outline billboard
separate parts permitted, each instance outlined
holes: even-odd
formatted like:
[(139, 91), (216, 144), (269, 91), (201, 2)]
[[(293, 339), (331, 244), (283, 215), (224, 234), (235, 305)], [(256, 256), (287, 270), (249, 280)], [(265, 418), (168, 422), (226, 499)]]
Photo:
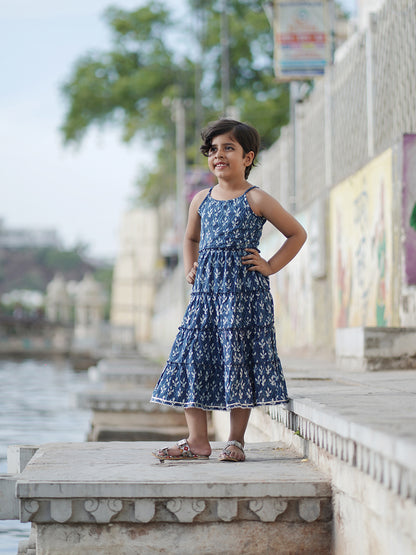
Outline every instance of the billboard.
[(275, 73), (278, 81), (284, 81), (310, 79), (323, 74), (326, 66), (331, 60), (329, 12), (329, 0), (315, 1), (275, 0), (274, 9), (275, 61)]

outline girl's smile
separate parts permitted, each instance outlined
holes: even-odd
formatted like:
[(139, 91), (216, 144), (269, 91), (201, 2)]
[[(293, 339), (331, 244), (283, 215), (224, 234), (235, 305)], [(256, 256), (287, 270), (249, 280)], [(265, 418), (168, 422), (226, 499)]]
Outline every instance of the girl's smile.
[(208, 163), (210, 171), (219, 177), (225, 178), (226, 174), (230, 179), (240, 178), (244, 179), (245, 168), (250, 165), (252, 161), (252, 153), (245, 154), (242, 147), (231, 134), (224, 134), (215, 137), (212, 142), (208, 155)]

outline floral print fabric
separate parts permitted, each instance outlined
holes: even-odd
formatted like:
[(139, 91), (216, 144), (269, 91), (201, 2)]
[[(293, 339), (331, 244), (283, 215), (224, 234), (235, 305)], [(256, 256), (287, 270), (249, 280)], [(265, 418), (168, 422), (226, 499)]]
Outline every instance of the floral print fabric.
[(213, 199), (210, 191), (198, 209), (201, 219), (201, 237), (197, 272), (187, 309), (175, 340), (166, 366), (153, 392), (152, 402), (177, 406), (225, 410), (275, 404), (288, 401), (286, 386), (276, 347), (273, 304), (268, 278), (242, 264), (241, 257), (247, 254), (244, 249), (258, 247), (265, 219), (256, 215), (251, 208), (245, 194), (234, 199), (224, 201)]

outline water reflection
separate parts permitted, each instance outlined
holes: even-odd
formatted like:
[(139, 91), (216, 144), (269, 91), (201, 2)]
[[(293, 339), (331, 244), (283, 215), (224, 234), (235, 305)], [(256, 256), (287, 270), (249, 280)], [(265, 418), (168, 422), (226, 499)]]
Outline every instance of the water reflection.
[[(13, 444), (38, 444), (54, 442), (73, 442), (84, 441), (87, 433), (90, 413), (77, 408), (75, 402), (75, 394), (85, 388), (88, 380), (86, 373), (75, 373), (67, 361), (41, 361), (27, 360), (22, 362), (0, 361), (0, 473), (7, 473), (7, 446)], [(22, 524), (17, 521), (0, 521), (0, 555), (16, 555), (18, 542), (29, 535), (30, 525)]]

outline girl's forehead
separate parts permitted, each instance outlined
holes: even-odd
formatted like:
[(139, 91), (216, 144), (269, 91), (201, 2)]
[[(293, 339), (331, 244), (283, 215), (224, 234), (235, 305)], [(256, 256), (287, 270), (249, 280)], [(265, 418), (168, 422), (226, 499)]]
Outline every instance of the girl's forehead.
[(224, 134), (218, 135), (213, 138), (211, 144), (215, 144), (222, 143), (227, 142), (225, 143), (230, 143), (230, 142), (238, 144), (238, 140), (237, 142), (235, 138), (231, 133), (226, 133)]

